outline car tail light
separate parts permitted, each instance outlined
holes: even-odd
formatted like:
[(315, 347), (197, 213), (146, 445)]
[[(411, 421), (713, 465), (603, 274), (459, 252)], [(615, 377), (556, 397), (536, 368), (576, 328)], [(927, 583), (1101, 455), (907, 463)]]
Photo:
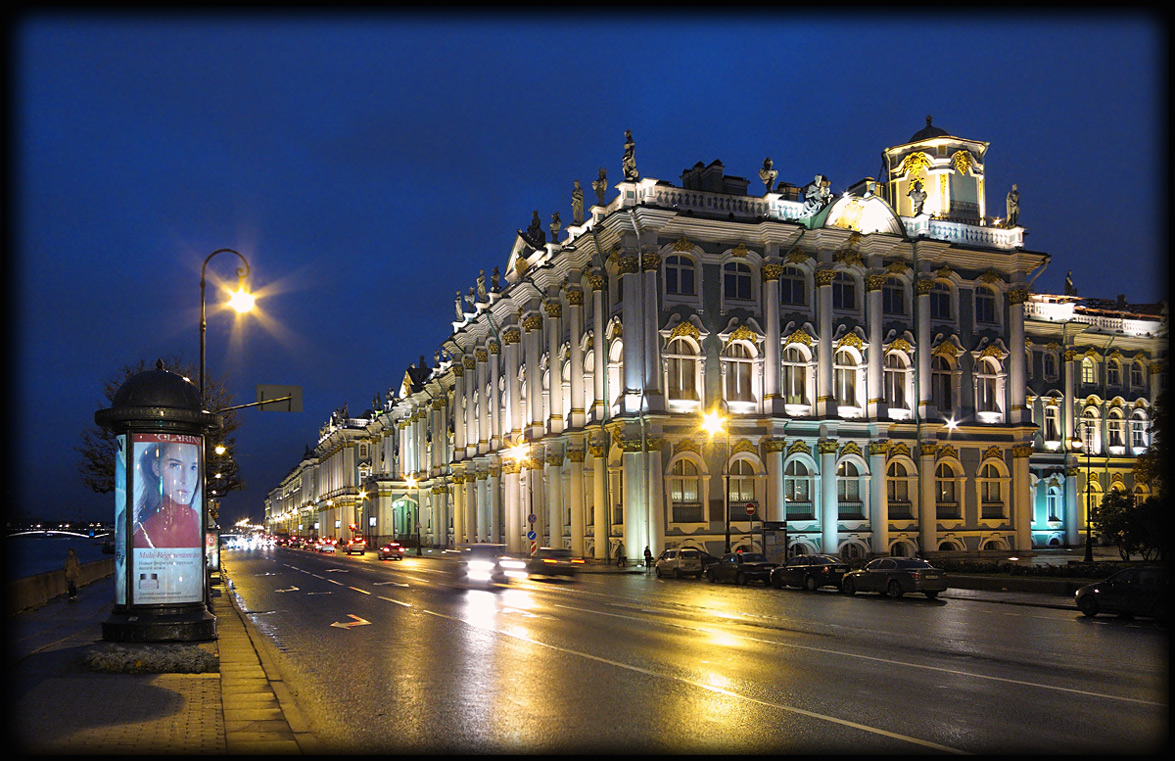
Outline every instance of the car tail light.
[(822, 573), (826, 574), (830, 573), (830, 568), (826, 566), (823, 566), (821, 570)]
[(572, 559), (571, 562), (573, 563), (577, 563), (581, 564), (585, 561), (581, 559)]

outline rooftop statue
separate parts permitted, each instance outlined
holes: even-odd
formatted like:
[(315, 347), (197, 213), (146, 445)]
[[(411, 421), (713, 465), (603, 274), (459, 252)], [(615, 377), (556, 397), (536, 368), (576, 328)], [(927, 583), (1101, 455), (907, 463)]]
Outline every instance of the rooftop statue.
[(828, 179), (822, 175), (816, 175), (814, 181), (807, 186), (804, 193), (805, 201), (805, 214), (813, 214), (829, 202), (831, 198), (830, 183)]
[(465, 317), (462, 307), (462, 299), (460, 291), (457, 291), (456, 294), (455, 307), (457, 319), (463, 321)]
[(927, 195), (923, 188), (923, 184), (921, 180), (916, 180), (907, 196), (911, 199), (913, 206), (913, 216), (918, 216), (922, 214), (924, 205)]
[(477, 292), (479, 300), (487, 300), (487, 295), (484, 269), (480, 269), (477, 281)]
[(625, 130), (625, 140), (624, 153), (622, 162), (624, 177), (626, 181), (635, 181), (639, 179), (639, 173), (636, 168), (634, 152), (635, 146), (630, 130)]
[(579, 180), (575, 180), (572, 196), (573, 223), (578, 226), (583, 224), (584, 220), (584, 194), (580, 184)]
[(1020, 210), (1018, 186), (1014, 183), (1011, 190), (1007, 195), (1006, 202), (1007, 215), (1006, 222), (1006, 227), (1013, 227), (1018, 225), (1019, 208)]
[(765, 186), (765, 194), (771, 191), (775, 180), (779, 172), (773, 169), (773, 163), (770, 157), (764, 159), (763, 167), (759, 171), (759, 175)]
[(528, 243), (535, 248), (539, 248), (545, 245), (545, 233), (542, 231), (541, 224), (537, 210), (532, 213), (532, 219), (525, 236)]
[(552, 216), (550, 227), (551, 237), (552, 243), (556, 243), (558, 239), (558, 235), (562, 226), (559, 213), (555, 211)]
[(606, 177), (606, 170), (600, 167), (597, 181), (592, 182), (592, 187), (596, 194), (598, 199), (598, 205), (602, 207), (605, 203), (604, 195), (608, 188)]
[(491, 275), (491, 292), (496, 293), (500, 292), (500, 277), (499, 268), (495, 266)]

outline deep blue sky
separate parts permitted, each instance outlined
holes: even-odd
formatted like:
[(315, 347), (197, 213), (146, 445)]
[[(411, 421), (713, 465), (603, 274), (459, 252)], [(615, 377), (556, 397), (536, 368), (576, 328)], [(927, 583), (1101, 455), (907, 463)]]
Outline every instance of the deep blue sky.
[[(100, 384), (123, 365), (174, 353), (197, 360), (200, 265), (216, 248), (235, 248), (249, 258), (263, 313), (230, 336), (233, 318), (209, 306), (208, 374), (227, 375), (240, 403), (252, 401), (257, 383), (298, 384), (305, 390), (302, 414), (243, 411), (237, 454), (248, 489), (226, 499), (222, 521), (261, 516), (264, 496), (299, 459), (332, 411), (345, 403), (357, 415), (449, 334), (455, 292), (473, 285), (479, 269), (504, 268), (515, 235), (537, 209), (545, 226), (554, 210), (569, 224), (572, 182), (579, 179), (591, 204), (598, 167), (619, 180), (625, 129), (632, 129), (640, 174), (677, 183), (684, 168), (717, 160), (761, 190), (756, 171), (770, 155), (781, 180), (801, 185), (824, 173), (836, 192), (879, 171), (881, 149), (906, 142), (931, 116), (951, 134), (990, 142), (986, 165), (989, 214), (1002, 216), (1005, 192), (1017, 182), (1028, 246), (1054, 257), (1035, 290), (1058, 292), (1069, 269), (1081, 294), (1149, 303), (1167, 297), (1168, 133), (1167, 26), (1161, 15), (976, 12), (935, 17), (932, 12), (706, 15), (587, 13), (494, 15), (88, 14), (61, 11), (17, 17), (9, 32), (9, 325), (15, 357), (16, 458), (7, 503), (20, 514), (110, 520), (114, 497), (87, 492), (77, 478), (76, 442), (104, 401)], [(236, 259), (221, 254), (209, 273), (234, 281)]]

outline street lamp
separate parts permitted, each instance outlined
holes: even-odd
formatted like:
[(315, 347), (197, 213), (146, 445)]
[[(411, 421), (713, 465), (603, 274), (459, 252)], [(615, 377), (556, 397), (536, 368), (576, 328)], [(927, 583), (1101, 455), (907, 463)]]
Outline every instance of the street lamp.
[(416, 501), (416, 516), (415, 520), (417, 537), (417, 557), (422, 556), (422, 551), (421, 546), (422, 542), (421, 537), (421, 505), (419, 493), (419, 480), (413, 475), (408, 475), (406, 478), (407, 485), (415, 489)]
[(726, 454), (723, 466), (723, 493), (725, 536), (725, 548), (724, 552), (729, 553), (731, 549), (731, 536), (729, 494), (729, 465), (730, 451), (729, 428), (727, 424), (727, 419), (722, 417), (716, 409), (708, 413), (704, 413), (701, 427), (712, 440), (715, 434), (724, 432), (726, 439)]
[(232, 293), (229, 303), (237, 313), (244, 313), (252, 310), (256, 298), (245, 289), (245, 278), (250, 274), (250, 267), (243, 255), (232, 249), (225, 248), (213, 252), (207, 256), (202, 265), (200, 285), (200, 313), (199, 388), (202, 401), (206, 402), (204, 398), (205, 392), (206, 318), (206, 269), (211, 259), (222, 253), (230, 253), (236, 255), (242, 262), (242, 266), (237, 268), (238, 282), (238, 290)]
[[(519, 465), (519, 475), (521, 478), (521, 465), (528, 460), (530, 452), (529, 444), (521, 438), (516, 445), (508, 448), (503, 452), (504, 456)], [(532, 474), (527, 474), (527, 504), (526, 527), (527, 531), (533, 530), (534, 524), (532, 521), (533, 515), (533, 507)]]

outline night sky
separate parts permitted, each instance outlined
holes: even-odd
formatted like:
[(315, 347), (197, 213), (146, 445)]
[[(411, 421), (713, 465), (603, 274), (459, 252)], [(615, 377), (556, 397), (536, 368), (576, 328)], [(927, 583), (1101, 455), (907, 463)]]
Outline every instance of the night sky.
[[(802, 186), (824, 173), (835, 193), (880, 170), (882, 149), (907, 142), (929, 116), (952, 135), (990, 142), (986, 163), (988, 215), (1003, 216), (1005, 193), (1017, 183), (1028, 248), (1053, 255), (1034, 290), (1060, 294), (1069, 269), (1081, 295), (1150, 303), (1167, 298), (1166, 218), (1170, 210), (1166, 18), (1137, 14), (1020, 14), (1000, 8), (936, 16), (931, 12), (695, 15), (603, 11), (578, 13), (443, 14), (85, 14), (65, 11), (17, 16), (9, 26), (9, 325), (16, 424), (8, 516), (112, 520), (114, 496), (93, 494), (80, 483), (75, 445), (105, 402), (101, 384), (124, 365), (173, 354), (198, 361), (200, 267), (208, 253), (233, 247), (249, 259), (260, 312), (237, 321), (209, 287), (207, 373), (227, 377), (239, 403), (254, 401), (256, 384), (301, 385), (305, 399), (300, 415), (242, 410), (237, 459), (248, 488), (225, 499), (220, 523), (263, 516), (263, 498), (298, 461), (332, 411), (346, 404), (358, 416), (423, 355), (429, 362), (451, 329), (455, 295), (505, 263), (516, 234), (537, 210), (545, 228), (555, 210), (569, 225), (572, 183), (579, 179), (590, 206), (599, 167), (619, 181), (625, 129), (632, 129), (640, 175), (679, 184), (682, 170), (718, 159), (759, 194), (758, 169), (769, 155), (781, 180)], [(220, 254), (209, 266), (209, 277), (235, 285), (236, 257)]]

